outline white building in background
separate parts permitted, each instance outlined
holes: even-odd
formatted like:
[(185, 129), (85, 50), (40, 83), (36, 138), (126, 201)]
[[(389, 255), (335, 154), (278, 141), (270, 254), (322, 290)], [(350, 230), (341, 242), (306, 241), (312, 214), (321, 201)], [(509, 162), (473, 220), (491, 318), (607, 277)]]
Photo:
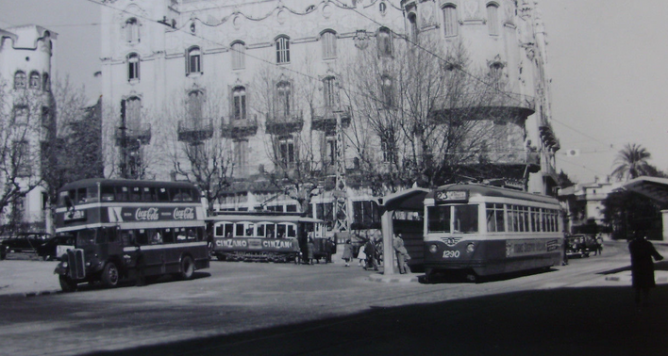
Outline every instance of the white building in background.
[[(0, 172), (0, 182), (7, 185), (13, 175), (23, 191), (41, 180), (43, 174), (41, 163), (46, 153), (42, 146), (55, 134), (55, 122), (52, 115), (53, 109), (51, 90), (51, 80), (54, 76), (55, 61), (54, 54), (57, 35), (43, 27), (34, 25), (0, 28), (0, 111), (2, 144), (14, 158), (9, 158), (3, 163), (5, 168), (16, 167), (16, 174), (4, 170)], [(46, 197), (46, 191), (41, 184), (24, 196), (14, 200), (0, 215), (0, 224), (21, 224), (23, 229), (45, 230), (44, 204)]]
[[(545, 31), (533, 1), (439, 0), (406, 1), (392, 0), (292, 0), (249, 2), (238, 0), (107, 0), (102, 8), (102, 92), (108, 112), (103, 123), (108, 162), (104, 173), (118, 176), (119, 136), (125, 135), (127, 154), (124, 159), (129, 175), (140, 173), (148, 179), (176, 179), (173, 164), (165, 160), (165, 142), (187, 142), (198, 144), (207, 140), (226, 140), (234, 165), (234, 176), (237, 182), (229, 197), (220, 201), (220, 208), (252, 208), (267, 201), (262, 173), (273, 171), (276, 158), (288, 165), (296, 160), (295, 135), (309, 136), (318, 162), (324, 167), (333, 161), (337, 151), (333, 129), (336, 111), (341, 114), (343, 124), (350, 131), (351, 108), (339, 90), (337, 79), (360, 51), (376, 51), (391, 58), (392, 41), (427, 38), (447, 46), (459, 40), (467, 44), (473, 66), (482, 66), (505, 77), (513, 93), (513, 100), (501, 104), (502, 108), (515, 114), (515, 119), (493, 126), (503, 132), (503, 152), (511, 152), (498, 165), (502, 176), (486, 177), (491, 179), (502, 178), (531, 192), (555, 194), (556, 180), (554, 155), (560, 146), (551, 128), (549, 77), (547, 67)], [(296, 203), (286, 196), (267, 203), (283, 210), (294, 210)], [(355, 199), (370, 199), (370, 192), (362, 186), (356, 188)], [(353, 171), (355, 157), (351, 149), (344, 148), (348, 168)], [(374, 149), (381, 160), (386, 151), (379, 141)], [(332, 197), (326, 193), (317, 198), (322, 204), (331, 204)], [(312, 102), (306, 102), (306, 86), (314, 94)], [(259, 85), (263, 77), (268, 81), (265, 87)]]
[(624, 182), (610, 182), (609, 178), (604, 182), (596, 178), (594, 182), (576, 184), (570, 187), (563, 188), (559, 189), (558, 197), (567, 212), (568, 224), (566, 231), (572, 233), (578, 231), (588, 224), (595, 223), (599, 226), (607, 226), (604, 222), (604, 208), (603, 201), (613, 192), (622, 189)]

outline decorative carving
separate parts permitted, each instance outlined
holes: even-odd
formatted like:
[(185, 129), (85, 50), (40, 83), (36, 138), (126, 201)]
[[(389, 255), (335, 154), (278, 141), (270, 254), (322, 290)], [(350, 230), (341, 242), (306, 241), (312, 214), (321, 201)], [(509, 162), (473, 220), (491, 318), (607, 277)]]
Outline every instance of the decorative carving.
[(237, 15), (236, 15), (233, 20), (233, 28), (234, 26), (235, 30), (239, 30), (242, 26), (243, 19), (241, 16)]
[(421, 3), (418, 8), (418, 12), (420, 17), (420, 21), (423, 29), (424, 28), (435, 26), (436, 24), (434, 13), (434, 3), (430, 1), (426, 1)]
[(467, 19), (475, 19), (479, 16), (476, 16), (479, 8), (478, 2), (475, 0), (467, 0), (464, 7), (468, 16), (467, 15)]
[(368, 33), (364, 30), (357, 30), (355, 35), (353, 39), (356, 47), (359, 49), (363, 50), (367, 48), (370, 40)]
[(281, 10), (280, 10), (277, 15), (277, 20), (279, 23), (280, 24), (284, 24), (286, 20), (286, 15), (285, 11)]
[(332, 13), (332, 9), (330, 5), (328, 4), (324, 6), (322, 10), (323, 17), (327, 18), (328, 19), (331, 17)]

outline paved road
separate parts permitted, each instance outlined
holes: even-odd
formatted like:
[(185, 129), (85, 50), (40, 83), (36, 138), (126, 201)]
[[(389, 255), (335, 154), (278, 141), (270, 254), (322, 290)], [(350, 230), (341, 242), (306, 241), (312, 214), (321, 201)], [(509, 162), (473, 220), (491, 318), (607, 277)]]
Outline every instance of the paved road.
[(125, 286), (111, 290), (88, 288), (81, 292), (31, 297), (0, 297), (0, 355), (21, 355), (123, 354), (128, 355), (365, 355), (376, 354), (523, 355), (605, 354), (610, 355), (666, 355), (668, 351), (664, 338), (668, 331), (668, 286), (660, 285), (653, 293), (651, 306), (637, 309), (633, 303), (633, 292), (624, 280), (608, 280), (598, 273), (628, 265), (628, 256), (622, 248), (605, 250), (603, 256), (572, 260), (570, 266), (554, 268), (551, 272), (496, 279), (477, 284), (451, 280), (433, 284), (409, 283), (371, 283), (368, 273), (357, 267), (345, 268), (341, 264), (306, 266), (280, 264), (212, 262), (212, 268), (198, 273), (193, 281), (172, 281), (167, 278), (145, 287)]

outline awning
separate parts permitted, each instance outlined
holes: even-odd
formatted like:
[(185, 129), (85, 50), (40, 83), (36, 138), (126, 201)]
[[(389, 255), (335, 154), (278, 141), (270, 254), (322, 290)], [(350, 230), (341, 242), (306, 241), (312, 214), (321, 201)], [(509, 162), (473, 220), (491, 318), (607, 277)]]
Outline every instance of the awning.
[(653, 199), (663, 204), (668, 204), (668, 178), (648, 177), (644, 176), (632, 180), (622, 186), (624, 189), (638, 193)]
[(425, 196), (431, 191), (424, 188), (412, 188), (407, 190), (394, 193), (388, 195), (378, 199), (380, 207), (385, 211), (391, 210), (406, 211), (422, 211), (424, 208), (424, 202)]

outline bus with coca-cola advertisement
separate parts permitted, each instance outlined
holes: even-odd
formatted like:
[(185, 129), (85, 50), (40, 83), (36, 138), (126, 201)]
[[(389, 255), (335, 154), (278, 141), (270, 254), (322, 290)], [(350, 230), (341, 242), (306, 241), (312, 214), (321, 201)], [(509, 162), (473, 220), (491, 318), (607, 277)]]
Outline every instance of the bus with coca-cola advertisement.
[(191, 279), (195, 270), (209, 267), (209, 253), (205, 231), (205, 212), (198, 189), (191, 184), (182, 182), (142, 181), (119, 179), (86, 179), (67, 184), (59, 190), (55, 222), (57, 235), (71, 235), (74, 246), (60, 257), (61, 262), (56, 269), (63, 291), (75, 291), (79, 282), (100, 283), (106, 287), (115, 287), (121, 279), (136, 280), (139, 285), (163, 275), (172, 275), (177, 278)]

